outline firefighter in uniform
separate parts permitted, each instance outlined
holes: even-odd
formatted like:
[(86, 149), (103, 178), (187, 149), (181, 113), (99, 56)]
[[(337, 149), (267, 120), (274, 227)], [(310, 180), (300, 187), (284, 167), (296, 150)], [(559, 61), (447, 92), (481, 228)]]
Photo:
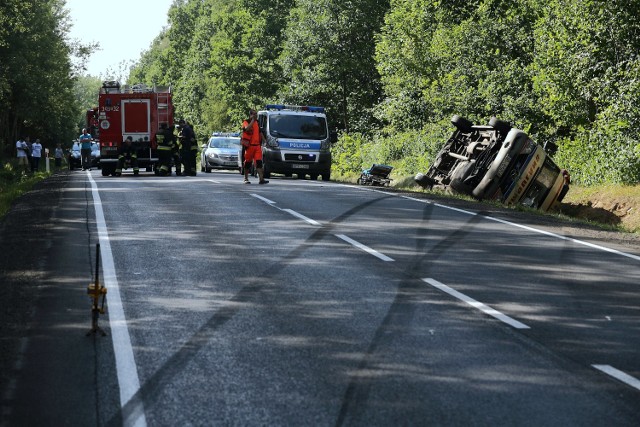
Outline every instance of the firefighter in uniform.
[(171, 175), (171, 160), (172, 160), (175, 142), (175, 136), (170, 128), (167, 127), (166, 123), (162, 123), (160, 131), (156, 134), (157, 142), (157, 146), (159, 161), (159, 175), (164, 176)]
[[(172, 155), (173, 163), (176, 169), (176, 176), (182, 176), (181, 167), (182, 161), (180, 153), (181, 153), (181, 146), (180, 137), (174, 139), (174, 144), (172, 150)], [(174, 128), (178, 131), (178, 136), (182, 126), (177, 123)]]
[(197, 145), (194, 132), (188, 123), (187, 124), (183, 118), (179, 122), (179, 128), (178, 139), (180, 143), (181, 149), (180, 149), (183, 167), (185, 175), (196, 176), (196, 168), (195, 164), (197, 153)]
[(189, 128), (192, 135), (192, 142), (190, 148), (190, 163), (192, 168), (191, 173), (192, 176), (197, 176), (197, 171), (196, 164), (198, 156), (198, 146), (196, 136), (192, 126), (187, 120), (186, 124)]
[(125, 164), (128, 162), (133, 169), (134, 176), (138, 176), (139, 172), (138, 164), (137, 159), (137, 149), (134, 147), (132, 137), (129, 135), (121, 146), (118, 151), (118, 161), (116, 171), (115, 169), (116, 176), (120, 176), (122, 173), (122, 169), (125, 168)]

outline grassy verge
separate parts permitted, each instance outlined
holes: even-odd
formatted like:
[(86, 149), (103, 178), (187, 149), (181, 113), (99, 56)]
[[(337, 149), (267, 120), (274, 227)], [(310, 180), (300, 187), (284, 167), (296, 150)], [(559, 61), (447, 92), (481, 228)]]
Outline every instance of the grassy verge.
[(0, 218), (4, 217), (11, 207), (14, 201), (23, 194), (29, 192), (35, 184), (49, 176), (51, 173), (43, 172), (32, 173), (24, 171), (23, 167), (19, 167), (13, 162), (7, 162), (0, 167)]
[[(520, 206), (513, 206), (512, 209), (543, 215), (558, 215), (565, 218), (598, 226), (604, 229), (640, 234), (640, 185), (626, 186), (610, 184), (593, 186), (581, 186), (573, 185), (561, 204), (555, 209), (546, 213)], [(393, 176), (392, 187), (406, 191), (431, 192), (417, 188), (412, 177)], [(433, 189), (434, 193), (454, 198), (468, 200), (475, 200), (470, 197), (445, 193)], [(500, 204), (496, 202), (484, 201), (491, 204)]]

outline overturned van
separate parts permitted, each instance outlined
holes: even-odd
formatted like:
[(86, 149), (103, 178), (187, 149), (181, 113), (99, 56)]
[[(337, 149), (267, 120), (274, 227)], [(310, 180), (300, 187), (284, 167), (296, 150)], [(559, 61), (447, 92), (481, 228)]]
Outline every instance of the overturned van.
[(468, 195), (480, 200), (498, 200), (506, 204), (521, 204), (535, 209), (548, 210), (563, 199), (569, 188), (570, 177), (567, 171), (558, 167), (550, 157), (557, 148), (553, 144), (543, 147), (537, 144), (524, 132), (513, 127), (507, 122), (492, 118), (487, 125), (477, 125), (455, 114), (451, 120), (456, 129), (451, 137), (439, 152), (434, 162), (426, 173), (418, 173), (415, 177), (415, 181), (424, 188), (448, 188), (455, 192)]

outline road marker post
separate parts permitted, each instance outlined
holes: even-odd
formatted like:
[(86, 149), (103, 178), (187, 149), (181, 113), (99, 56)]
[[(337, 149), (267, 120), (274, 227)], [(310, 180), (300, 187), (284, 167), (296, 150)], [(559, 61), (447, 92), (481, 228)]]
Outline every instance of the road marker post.
[[(106, 336), (108, 334), (98, 325), (99, 315), (105, 313), (105, 304), (107, 291), (106, 287), (102, 286), (99, 279), (100, 251), (100, 246), (99, 242), (96, 246), (96, 260), (95, 283), (89, 284), (87, 291), (92, 300), (92, 326), (86, 335), (96, 335), (99, 331), (102, 336)], [(100, 298), (102, 295), (102, 300), (100, 303)]]

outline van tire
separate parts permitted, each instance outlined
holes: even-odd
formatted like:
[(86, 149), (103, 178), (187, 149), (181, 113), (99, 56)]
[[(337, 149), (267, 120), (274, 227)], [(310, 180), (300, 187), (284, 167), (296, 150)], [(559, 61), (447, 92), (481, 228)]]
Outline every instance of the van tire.
[(459, 130), (464, 133), (469, 133), (472, 131), (473, 123), (465, 118), (458, 115), (454, 115), (451, 119), (451, 123)]
[(500, 120), (495, 117), (491, 117), (491, 118), (489, 122), (489, 126), (493, 127), (494, 128), (499, 132), (504, 135), (505, 135), (509, 132), (512, 127), (510, 123), (505, 121)]
[(464, 182), (473, 170), (474, 166), (472, 162), (467, 161), (459, 164), (453, 171), (451, 176), (451, 180), (448, 186), (459, 193), (468, 195), (472, 195), (473, 186), (469, 185)]
[(419, 173), (415, 175), (414, 180), (420, 186), (425, 189), (432, 189), (433, 187), (437, 182), (437, 181), (423, 173)]

